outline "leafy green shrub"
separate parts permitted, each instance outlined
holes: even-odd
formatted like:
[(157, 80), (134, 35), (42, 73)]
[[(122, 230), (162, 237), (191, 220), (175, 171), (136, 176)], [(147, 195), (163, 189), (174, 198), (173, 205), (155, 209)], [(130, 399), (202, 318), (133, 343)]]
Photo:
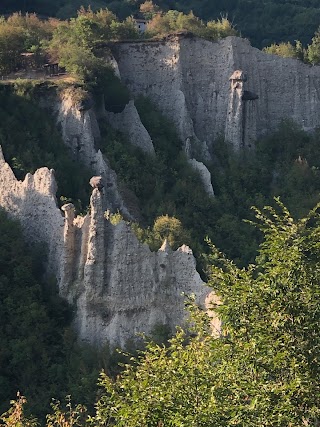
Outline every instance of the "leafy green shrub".
[(295, 221), (284, 206), (277, 200), (278, 210), (268, 207), (263, 211), (256, 210), (257, 226), (263, 233), (263, 240), (256, 263), (240, 270), (213, 246), (210, 261), (210, 284), (219, 298), (219, 303), (211, 308), (222, 321), (223, 329), (218, 336), (211, 333), (206, 315), (192, 306), (192, 331), (178, 329), (166, 346), (148, 342), (146, 350), (140, 352), (117, 378), (112, 379), (102, 372), (100, 379), (103, 393), (97, 404), (96, 420), (102, 426), (112, 421), (118, 427), (161, 425), (200, 425), (205, 427), (215, 425), (243, 425), (254, 427), (262, 423), (267, 426), (300, 426), (307, 422), (313, 425), (319, 417), (319, 380), (320, 376), (318, 347), (320, 343), (318, 331), (319, 311), (319, 234), (320, 218), (318, 205), (303, 220)]
[(1, 415), (0, 416), (0, 422), (2, 426), (7, 427), (36, 427), (39, 425), (36, 419), (29, 417), (25, 416), (25, 410), (24, 406), (27, 402), (27, 399), (18, 392), (16, 400), (11, 400), (10, 402), (11, 406), (8, 411)]
[(301, 42), (297, 41), (296, 42), (295, 46), (290, 43), (291, 42), (277, 44), (273, 44), (270, 46), (264, 48), (263, 51), (269, 54), (274, 54), (282, 57), (289, 58), (294, 58), (303, 60), (305, 57), (306, 52), (304, 50), (301, 44)]
[(176, 10), (170, 10), (165, 13), (158, 12), (156, 13), (152, 13), (152, 18), (148, 23), (146, 32), (144, 36), (146, 37), (163, 35), (178, 31), (184, 30), (189, 31), (198, 36), (214, 40), (234, 35), (238, 35), (237, 31), (233, 27), (231, 23), (227, 18), (223, 18), (212, 21), (206, 23), (197, 17), (191, 11), (189, 14), (185, 14)]

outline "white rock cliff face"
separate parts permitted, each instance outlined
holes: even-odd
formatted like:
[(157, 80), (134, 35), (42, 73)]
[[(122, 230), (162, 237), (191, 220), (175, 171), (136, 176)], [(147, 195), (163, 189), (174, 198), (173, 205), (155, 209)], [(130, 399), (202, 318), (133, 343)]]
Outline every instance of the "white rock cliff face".
[[(142, 94), (151, 98), (155, 103), (176, 125), (182, 140), (195, 138), (206, 143), (210, 146), (218, 135), (225, 135), (237, 147), (248, 146), (258, 137), (275, 129), (282, 119), (292, 119), (306, 129), (313, 129), (320, 125), (320, 67), (307, 65), (297, 60), (270, 55), (250, 46), (247, 40), (231, 37), (215, 42), (205, 40), (189, 36), (173, 36), (163, 41), (133, 42), (115, 44), (113, 51), (123, 80), (135, 95)], [(242, 71), (247, 78), (240, 82), (242, 87), (235, 88), (229, 80), (236, 70)], [(240, 96), (237, 101), (234, 91), (238, 91)]]
[(114, 211), (121, 210), (129, 219), (131, 216), (118, 190), (116, 174), (111, 168), (107, 160), (102, 154), (100, 150), (96, 148), (96, 143), (100, 137), (100, 132), (95, 112), (92, 108), (80, 109), (75, 103), (71, 92), (66, 91), (62, 96), (60, 100), (56, 102), (55, 107), (57, 111), (57, 123), (61, 129), (62, 137), (66, 145), (72, 150), (74, 157), (80, 161), (90, 169), (93, 175), (102, 176), (105, 184), (104, 201), (104, 209), (110, 208)]
[(78, 271), (74, 295), (78, 306), (76, 323), (81, 337), (95, 344), (108, 340), (112, 345), (117, 344), (124, 346), (129, 339), (134, 339), (135, 335), (140, 332), (150, 333), (157, 326), (166, 325), (173, 330), (174, 326), (183, 322), (185, 316), (182, 292), (188, 294), (195, 293), (198, 303), (204, 305), (209, 290), (204, 285), (195, 267), (195, 260), (190, 249), (184, 246), (173, 252), (168, 246), (164, 246), (157, 252), (151, 252), (148, 246), (139, 242), (127, 224), (122, 221), (115, 227), (101, 216), (101, 195), (96, 188), (91, 196), (91, 212), (90, 223), (82, 228), (81, 232), (86, 236), (87, 232), (86, 227), (89, 227), (88, 239), (84, 237), (88, 241), (86, 262)]
[(4, 209), (14, 218), (20, 220), (25, 235), (30, 241), (43, 244), (48, 249), (48, 270), (57, 277), (60, 294), (74, 304), (76, 309), (75, 325), (81, 339), (99, 346), (108, 341), (113, 346), (125, 346), (128, 341), (136, 339), (136, 334), (142, 332), (150, 334), (155, 327), (165, 325), (172, 330), (185, 319), (183, 292), (196, 295), (198, 303), (204, 305), (209, 293), (196, 270), (195, 260), (190, 249), (184, 246), (173, 252), (166, 243), (158, 252), (151, 252), (148, 246), (139, 242), (127, 224), (121, 221), (116, 227), (104, 218), (104, 196), (98, 189), (94, 189), (91, 198), (91, 213), (84, 217), (75, 217), (73, 204), (63, 205), (65, 219), (57, 206), (55, 197), (56, 185), (53, 171), (43, 167), (36, 171), (34, 175), (27, 174), (24, 181), (18, 181), (0, 151), (0, 207)]

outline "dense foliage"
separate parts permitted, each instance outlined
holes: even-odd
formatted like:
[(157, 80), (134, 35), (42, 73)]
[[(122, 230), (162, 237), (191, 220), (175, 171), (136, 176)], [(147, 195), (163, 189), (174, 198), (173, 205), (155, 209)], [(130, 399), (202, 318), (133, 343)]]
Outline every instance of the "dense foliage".
[(302, 44), (299, 40), (296, 40), (294, 45), (289, 42), (285, 43), (273, 44), (265, 48), (264, 47), (264, 51), (270, 54), (273, 54), (284, 57), (288, 57), (298, 59), (310, 64), (315, 65), (320, 64), (320, 26), (315, 33), (310, 43), (304, 48)]
[(319, 205), (305, 218), (296, 222), (279, 201), (278, 209), (266, 208), (264, 212), (256, 211), (258, 226), (265, 235), (256, 262), (245, 269), (239, 269), (212, 246), (209, 283), (221, 299), (216, 309), (223, 323), (223, 336), (210, 335), (203, 314), (195, 312), (193, 329), (190, 337), (180, 328), (167, 347), (151, 343), (114, 382), (103, 373), (100, 380), (105, 393), (98, 402), (96, 420), (99, 425), (133, 426), (168, 425), (183, 426), (187, 425), (210, 426), (289, 426), (314, 425), (319, 416), (319, 350), (320, 340), (318, 332), (319, 310), (319, 234), (320, 226)]
[[(159, 11), (154, 14), (147, 9), (143, 14), (150, 15), (148, 29), (145, 33), (140, 33), (133, 18), (129, 17), (121, 22), (116, 15), (107, 9), (101, 9), (95, 12), (90, 8), (86, 9), (82, 6), (77, 13), (77, 17), (69, 20), (61, 21), (54, 19), (43, 20), (38, 18), (35, 14), (27, 14), (15, 13), (6, 19), (0, 16), (0, 74), (7, 75), (15, 71), (25, 69), (40, 69), (46, 61), (57, 62), (76, 78), (100, 89), (106, 96), (112, 86), (106, 79), (105, 75), (108, 71), (106, 57), (109, 53), (105, 43), (117, 40), (127, 40), (149, 38), (155, 36), (161, 36), (179, 30), (188, 30), (199, 36), (214, 39), (237, 34), (230, 23), (226, 18), (205, 23), (191, 13), (187, 14), (173, 10), (165, 13)], [(151, 1), (151, 10), (153, 10), (153, 5)]]
[[(320, 22), (320, 10), (318, 0), (270, 0), (262, 2), (258, 0), (173, 0), (154, 0), (155, 5), (166, 11), (173, 8), (188, 14), (191, 10), (197, 16), (207, 21), (219, 19), (223, 16), (228, 16), (242, 35), (249, 38), (254, 46), (261, 47), (280, 42), (289, 42), (293, 43), (295, 39), (299, 39), (304, 45), (309, 43)], [(2, 0), (0, 8), (0, 13), (10, 13), (18, 11), (27, 12), (34, 12), (47, 16), (54, 16), (64, 19), (75, 16), (81, 5), (86, 7), (90, 5), (95, 10), (107, 7), (115, 13), (122, 19), (139, 12), (139, 6), (146, 2), (142, 0), (49, 0), (45, 1), (39, 0)]]
[[(96, 413), (90, 420), (90, 425), (99, 426), (109, 425), (130, 427), (165, 426), (231, 426), (300, 427), (304, 425), (316, 425), (320, 415), (320, 366), (319, 354), (320, 340), (318, 329), (320, 306), (319, 268), (320, 208), (319, 204), (303, 219), (296, 222), (278, 199), (276, 208), (267, 207), (262, 211), (256, 210), (256, 225), (264, 233), (256, 263), (240, 270), (213, 246), (209, 266), (210, 285), (219, 297), (219, 302), (213, 309), (222, 321), (223, 329), (220, 335), (211, 333), (207, 316), (191, 305), (192, 322), (187, 331), (179, 328), (167, 345), (160, 345), (152, 342), (126, 365), (124, 371), (115, 379), (102, 372), (100, 379), (101, 395), (96, 405)], [(48, 419), (48, 426), (87, 425), (84, 407), (67, 404), (67, 412), (57, 401)], [(11, 410), (1, 418), (6, 427), (15, 427), (19, 424), (8, 423), (16, 407), (22, 418), (23, 400), (19, 396)], [(30, 425), (31, 420), (25, 419), (25, 425)]]
[[(144, 37), (149, 37), (169, 34), (180, 30), (187, 30), (200, 37), (208, 39), (215, 40), (229, 36), (238, 34), (228, 19), (224, 18), (212, 21), (205, 22), (197, 17), (191, 12), (188, 14), (174, 10), (170, 10), (166, 13), (156, 12), (151, 14)], [(147, 16), (151, 13), (147, 12), (143, 14)]]
[(43, 48), (43, 44), (49, 39), (57, 23), (55, 20), (41, 20), (34, 14), (23, 15), (16, 13), (5, 19), (0, 16), (0, 74), (6, 74), (14, 70), (23, 66), (21, 53), (28, 52), (34, 54), (34, 66), (37, 67), (43, 64), (45, 60)]

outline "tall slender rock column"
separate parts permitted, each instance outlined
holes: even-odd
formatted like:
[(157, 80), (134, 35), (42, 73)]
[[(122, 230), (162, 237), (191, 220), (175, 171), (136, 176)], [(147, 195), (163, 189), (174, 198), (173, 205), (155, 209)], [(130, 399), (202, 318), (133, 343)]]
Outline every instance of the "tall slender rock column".
[(231, 143), (237, 151), (243, 145), (244, 131), (243, 125), (244, 121), (244, 103), (243, 99), (244, 91), (244, 82), (246, 81), (246, 77), (243, 71), (237, 70), (230, 76), (230, 91), (229, 100), (226, 123), (225, 130), (225, 139)]
[(88, 242), (87, 253), (87, 257), (84, 269), (84, 280), (87, 294), (94, 294), (96, 296), (101, 293), (104, 281), (105, 241), (105, 220), (103, 210), (103, 197), (101, 192), (96, 187), (92, 193), (90, 201), (91, 209)]

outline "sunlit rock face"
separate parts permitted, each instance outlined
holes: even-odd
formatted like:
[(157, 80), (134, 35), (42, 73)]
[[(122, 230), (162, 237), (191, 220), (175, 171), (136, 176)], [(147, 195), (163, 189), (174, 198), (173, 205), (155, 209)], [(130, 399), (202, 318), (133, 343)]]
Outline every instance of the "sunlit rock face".
[[(192, 140), (196, 159), (201, 160), (200, 156), (205, 156), (205, 143), (210, 148), (217, 136), (224, 135), (237, 148), (251, 145), (256, 138), (275, 129), (282, 119), (292, 119), (308, 131), (320, 125), (320, 67), (307, 65), (298, 60), (270, 55), (252, 47), (247, 40), (235, 37), (231, 37), (215, 42), (205, 40), (195, 37), (181, 35), (170, 37), (162, 41), (132, 42), (115, 44), (113, 50), (123, 82), (128, 85), (134, 95), (142, 94), (151, 98), (164, 114), (174, 122), (183, 141)], [(240, 73), (237, 78), (235, 72)]]
[(195, 261), (191, 249), (184, 246), (173, 252), (167, 243), (157, 252), (151, 252), (148, 246), (139, 242), (128, 224), (122, 221), (115, 226), (102, 217), (101, 194), (98, 190), (94, 190), (91, 199), (91, 214), (87, 224), (82, 225), (83, 240), (81, 247), (87, 255), (78, 258), (86, 261), (78, 266), (78, 284), (76, 288), (78, 309), (76, 323), (81, 336), (90, 342), (99, 343), (108, 340), (112, 343), (117, 343), (123, 346), (140, 332), (151, 333), (154, 328), (163, 325), (167, 326), (172, 330), (185, 319), (184, 300), (182, 293), (189, 295), (193, 293), (197, 296), (197, 301), (203, 306), (209, 291), (204, 285), (196, 270)]
[(80, 103), (75, 101), (73, 92), (67, 90), (58, 97), (52, 107), (57, 116), (57, 124), (60, 129), (64, 143), (69, 147), (75, 159), (81, 162), (96, 175), (102, 176), (105, 183), (104, 200), (104, 208), (109, 208), (113, 211), (121, 210), (129, 219), (131, 216), (119, 191), (117, 183), (117, 178), (115, 173), (110, 166), (108, 161), (102, 153), (99, 148), (100, 133), (95, 110), (93, 108), (93, 102), (84, 102)]
[(204, 306), (210, 292), (199, 276), (191, 249), (184, 245), (176, 251), (172, 251), (166, 241), (158, 252), (151, 252), (148, 246), (139, 242), (128, 224), (122, 221), (117, 225), (112, 225), (104, 216), (104, 189), (93, 188), (90, 204), (90, 213), (84, 217), (75, 217), (74, 206), (69, 203), (62, 207), (62, 211), (57, 207), (55, 198), (56, 186), (53, 170), (42, 168), (36, 171), (34, 175), (27, 174), (24, 181), (18, 181), (0, 151), (0, 207), (21, 222), (24, 234), (30, 242), (40, 243), (48, 251), (48, 272), (56, 277), (59, 287), (60, 294), (75, 306), (75, 327), (81, 339), (99, 346), (107, 342), (114, 346), (125, 347), (128, 342), (137, 340), (137, 333), (152, 334), (155, 328), (164, 327), (173, 332), (176, 325), (182, 324), (186, 317), (183, 292), (187, 295), (195, 294), (197, 302)]

